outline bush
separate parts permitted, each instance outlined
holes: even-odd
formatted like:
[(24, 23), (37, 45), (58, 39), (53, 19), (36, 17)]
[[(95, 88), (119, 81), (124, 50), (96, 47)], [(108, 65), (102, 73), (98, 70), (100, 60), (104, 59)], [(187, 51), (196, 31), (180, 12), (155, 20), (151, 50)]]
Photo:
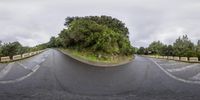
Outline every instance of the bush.
[(67, 48), (72, 48), (78, 50), (87, 50), (100, 53), (104, 53), (114, 55), (122, 54), (123, 55), (130, 55), (134, 53), (134, 50), (130, 43), (129, 39), (128, 38), (128, 31), (127, 29), (122, 22), (114, 18), (107, 16), (103, 16), (99, 17), (95, 16), (91, 16), (87, 17), (76, 17), (72, 18), (68, 17), (65, 24), (67, 27), (67, 29), (64, 29), (59, 35), (60, 40), (63, 46)]

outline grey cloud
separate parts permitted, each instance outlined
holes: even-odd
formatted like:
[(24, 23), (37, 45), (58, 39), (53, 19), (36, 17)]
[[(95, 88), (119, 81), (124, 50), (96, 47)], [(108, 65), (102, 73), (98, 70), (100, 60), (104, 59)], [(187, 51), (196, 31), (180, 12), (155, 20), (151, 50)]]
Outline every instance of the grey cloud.
[(142, 46), (148, 46), (149, 43), (155, 40), (160, 40), (167, 44), (172, 44), (175, 39), (179, 36), (184, 34), (188, 34), (188, 35), (194, 43), (200, 38), (200, 29), (198, 28), (200, 25), (200, 14), (197, 12), (200, 12), (200, 1), (196, 0), (175, 0), (167, 0), (163, 1), (159, 0), (114, 0), (22, 0), (18, 1), (8, 0), (0, 0), (0, 28), (1, 30), (0, 35), (0, 40), (7, 42), (19, 40), (23, 45), (35, 46), (34, 45), (47, 42), (51, 36), (56, 36), (63, 28), (64, 19), (68, 16), (77, 16), (100, 15), (109, 15), (117, 18), (123, 21), (129, 29), (130, 33), (130, 39), (132, 44), (137, 47)]

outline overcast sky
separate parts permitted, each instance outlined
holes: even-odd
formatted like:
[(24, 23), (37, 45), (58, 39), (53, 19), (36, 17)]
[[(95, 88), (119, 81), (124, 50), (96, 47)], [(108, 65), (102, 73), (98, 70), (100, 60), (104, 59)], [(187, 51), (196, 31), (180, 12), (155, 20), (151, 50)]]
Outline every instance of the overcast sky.
[(159, 40), (167, 44), (172, 44), (175, 40), (177, 38), (182, 35), (187, 34), (192, 41), (196, 43), (199, 38), (200, 40), (200, 0), (0, 0), (0, 38), (3, 42), (7, 42), (18, 41), (25, 46), (34, 46), (38, 44), (48, 42), (51, 36), (57, 36), (60, 31), (64, 28), (64, 19), (68, 16), (78, 16), (101, 15), (106, 15), (114, 17), (119, 19), (124, 22), (129, 29), (130, 35), (130, 40), (133, 45), (137, 47), (142, 46), (146, 46), (153, 41)]

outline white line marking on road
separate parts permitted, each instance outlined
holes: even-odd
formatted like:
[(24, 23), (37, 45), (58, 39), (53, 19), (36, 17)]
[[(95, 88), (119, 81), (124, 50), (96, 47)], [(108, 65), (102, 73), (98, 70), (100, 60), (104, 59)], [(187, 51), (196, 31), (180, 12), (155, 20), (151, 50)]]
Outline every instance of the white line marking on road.
[(25, 69), (29, 69), (29, 68), (21, 63), (17, 62), (17, 64), (18, 64)]
[(156, 63), (163, 63), (163, 61), (156, 61)]
[(200, 73), (198, 73), (198, 74), (190, 78), (191, 79), (196, 80), (200, 80)]
[(9, 63), (4, 69), (0, 71), (0, 78), (1, 80), (4, 76), (5, 77), (12, 67), (14, 63), (14, 62), (10, 63)]
[(171, 74), (163, 68), (157, 63), (153, 60), (149, 58), (152, 62), (158, 66), (158, 68), (159, 68), (166, 74), (170, 77), (178, 81), (180, 81), (184, 83), (196, 84), (200, 85), (200, 81), (195, 81), (187, 80), (180, 78), (177, 77)]
[(19, 82), (27, 78), (36, 72), (40, 67), (40, 65), (36, 65), (34, 68), (33, 72), (31, 72), (25, 76), (22, 77), (17, 79), (5, 81), (0, 81), (0, 84), (5, 84), (12, 83)]
[[(47, 59), (42, 59), (42, 62), (34, 67), (35, 68), (31, 69), (33, 71), (28, 74), (22, 77), (12, 80), (4, 81), (0, 81), (0, 84), (5, 84), (12, 83), (19, 82), (31, 76), (32, 75), (42, 66), (39, 65)], [(22, 64), (21, 64), (24, 68), (29, 68), (27, 67)]]
[(32, 70), (34, 72), (36, 72), (39, 67), (40, 67), (40, 65), (36, 65)]
[(191, 64), (193, 65), (189, 65), (184, 67), (171, 69), (167, 69), (167, 71), (172, 72), (184, 71), (184, 70), (195, 67), (199, 64)]
[(46, 60), (44, 58), (40, 61), (44, 62)]
[(163, 64), (159, 64), (161, 65), (168, 66), (169, 65), (170, 66), (182, 64), (183, 63), (167, 63)]

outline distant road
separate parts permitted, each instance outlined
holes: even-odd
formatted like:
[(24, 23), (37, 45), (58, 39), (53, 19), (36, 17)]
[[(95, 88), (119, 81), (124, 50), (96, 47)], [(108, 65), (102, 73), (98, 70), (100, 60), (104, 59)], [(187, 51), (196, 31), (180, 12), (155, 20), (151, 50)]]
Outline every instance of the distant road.
[(137, 56), (134, 61), (128, 64), (122, 66), (110, 68), (101, 68), (92, 66), (76, 61), (54, 49), (50, 49), (42, 53), (33, 57), (20, 61), (12, 63), (6, 64), (0, 64), (0, 100), (199, 100), (200, 96), (200, 65), (196, 64), (192, 64), (170, 61), (153, 59)]

